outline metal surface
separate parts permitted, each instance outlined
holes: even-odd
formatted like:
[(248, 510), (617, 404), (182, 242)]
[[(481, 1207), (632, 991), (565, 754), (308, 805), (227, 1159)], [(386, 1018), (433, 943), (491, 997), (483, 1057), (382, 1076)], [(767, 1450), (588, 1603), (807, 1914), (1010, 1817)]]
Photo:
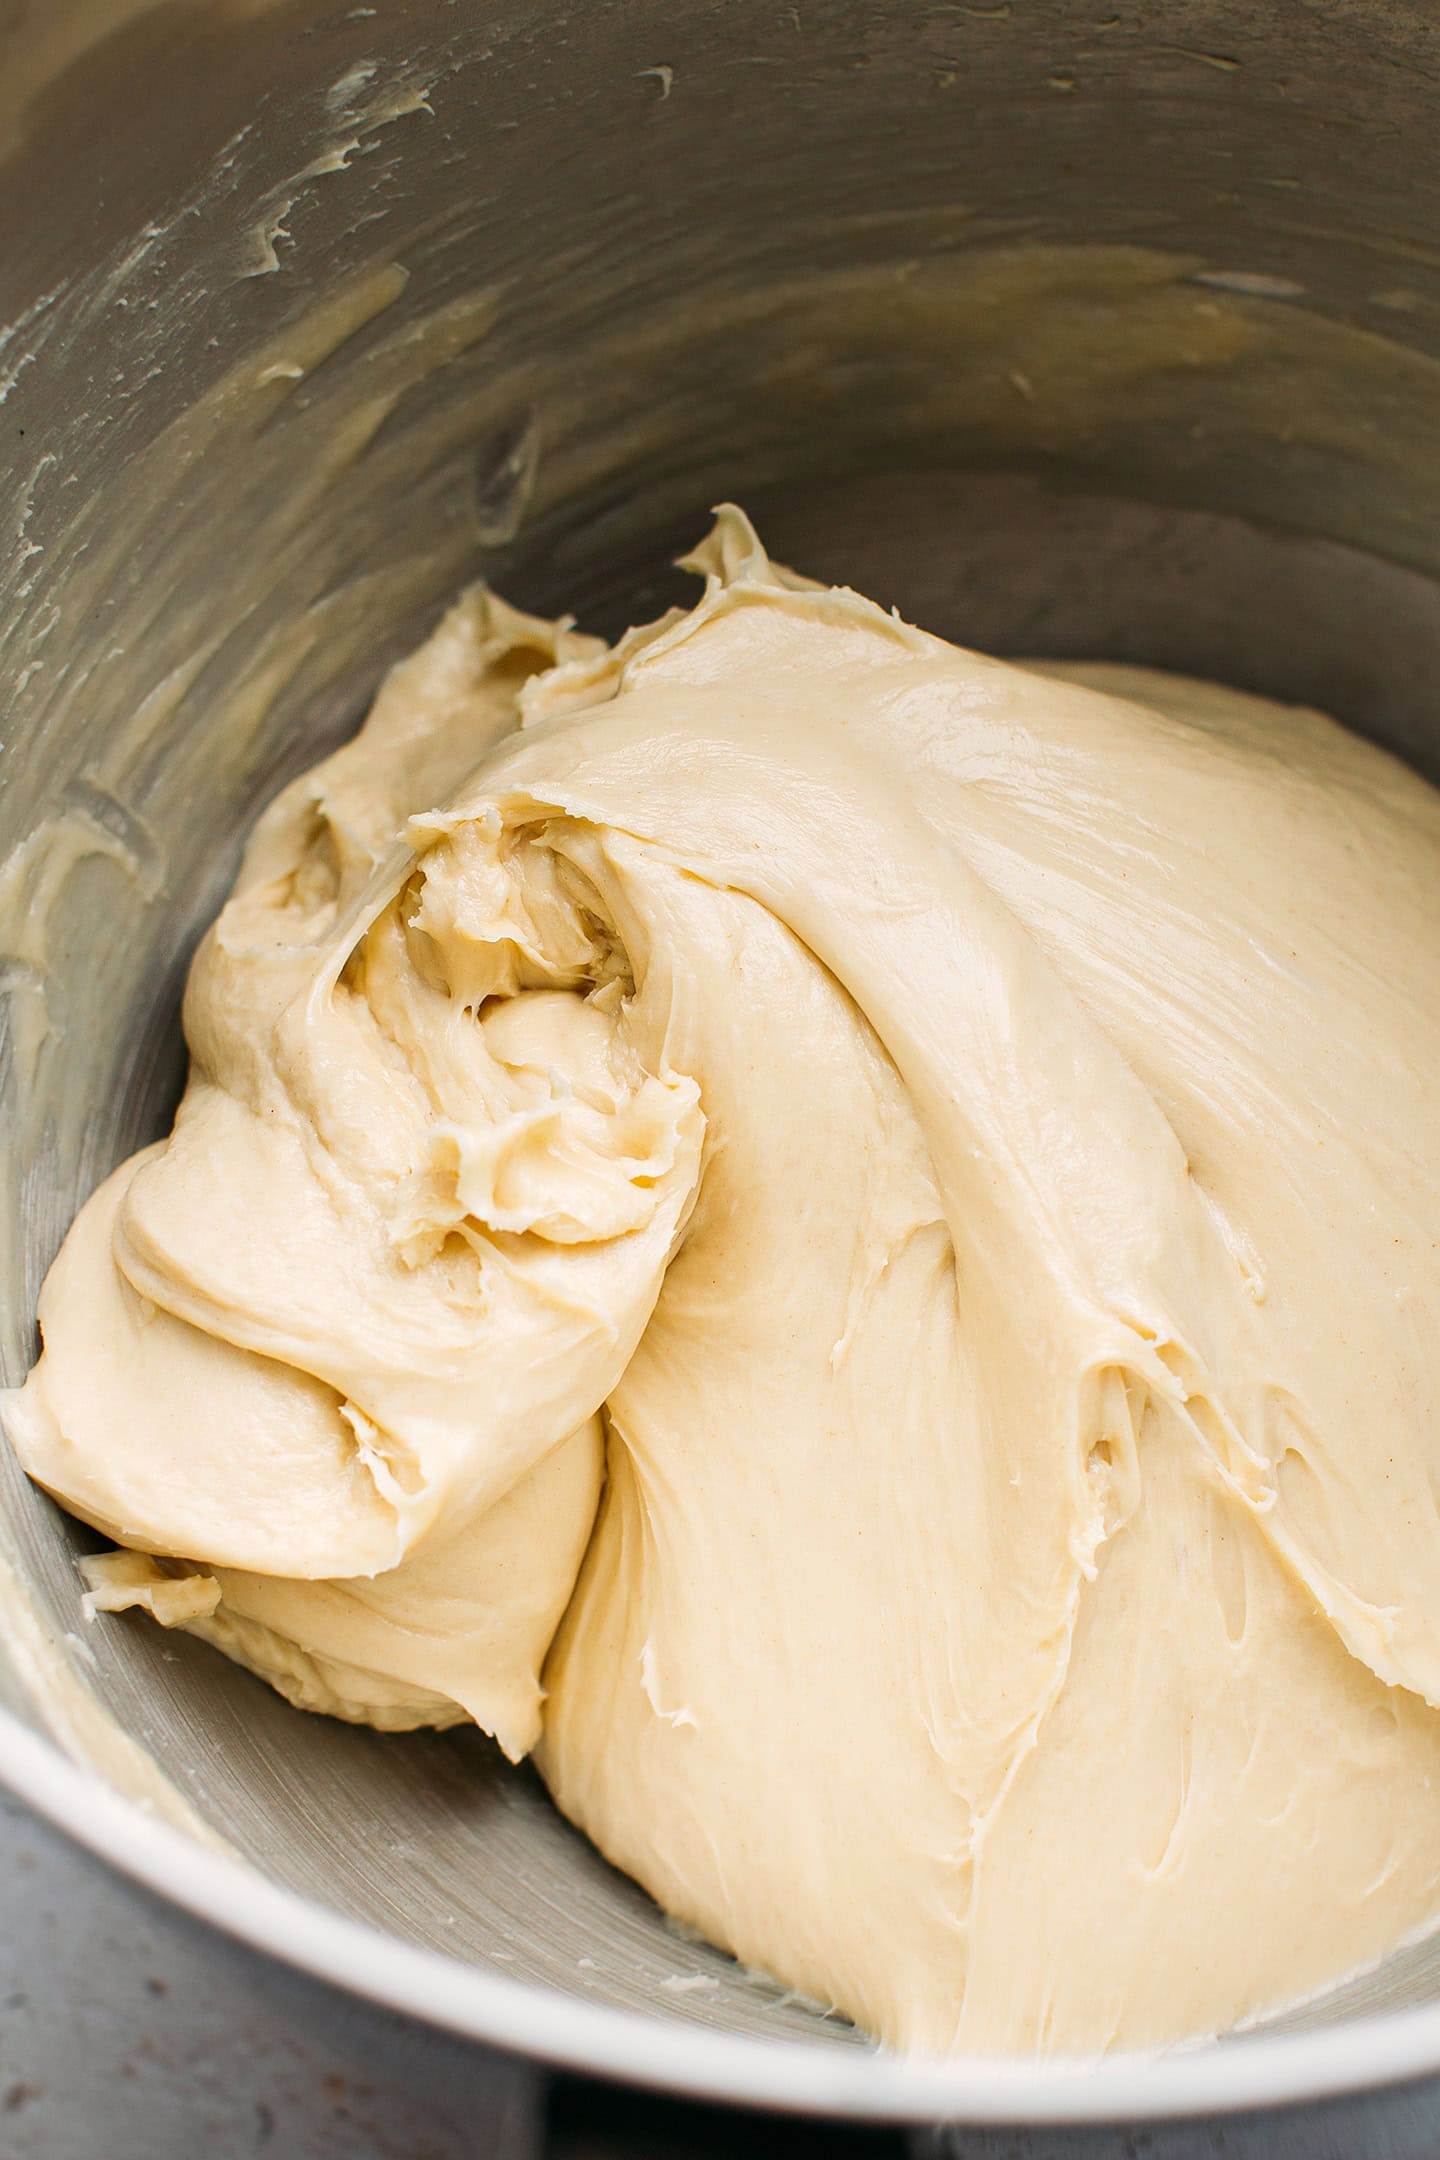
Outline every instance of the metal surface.
[(0, 1797), (0, 1879), (5, 1885), (0, 1943), (0, 2150), (10, 2160), (153, 2160), (203, 2151), (207, 2160), (730, 2160), (741, 2144), (752, 2160), (1369, 2160), (1431, 2160), (1440, 2145), (1440, 2084), (1208, 2127), (1019, 2133), (1008, 2131), (884, 2132), (845, 2138), (829, 2123), (807, 2132), (789, 2118), (754, 2119), (573, 2079), (549, 2080), (525, 2062), (454, 2040), (314, 1984), (222, 1939), (102, 1867), (17, 1804)]
[[(15, 535), (0, 564), (0, 977), (6, 1153), (0, 1167), (0, 1352), (12, 1376), (29, 1358), (36, 1287), (80, 1195), (163, 1118), (179, 1072), (176, 1009), (186, 956), (257, 804), (349, 723), (375, 675), (468, 574), (611, 628), (670, 592), (664, 561), (720, 493), (758, 503), (773, 544), (982, 646), (1147, 657), (1324, 703), (1435, 769), (1440, 545), (1440, 132), (1433, 123), (1440, 54), (1429, 10), (1362, 0), (949, 6), (705, 4), (263, 0), (113, 9), (1, 8), (0, 468)], [(0, 1530), (0, 1766), (36, 1804), (148, 1882), (304, 1966), (463, 2031), (677, 2088), (872, 2115), (1051, 2121), (1257, 2104), (1440, 2068), (1440, 1963), (1423, 1948), (1264, 2035), (1144, 2063), (901, 2066), (682, 1941), (472, 1735), (398, 1741), (305, 1719), (192, 1643), (80, 1620), (72, 1555), (85, 1543), (4, 1462)]]
[(528, 2066), (364, 2007), (231, 1945), (116, 1877), (11, 1801), (0, 1799), (0, 1875), (6, 1883), (0, 1945), (0, 2151), (9, 2160), (152, 2160), (203, 2151), (208, 2160), (542, 2160), (544, 2083)]

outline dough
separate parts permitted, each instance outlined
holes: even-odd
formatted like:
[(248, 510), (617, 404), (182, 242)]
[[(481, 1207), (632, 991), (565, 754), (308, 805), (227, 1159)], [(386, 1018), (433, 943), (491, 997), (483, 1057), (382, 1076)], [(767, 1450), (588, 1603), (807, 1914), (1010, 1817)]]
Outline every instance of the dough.
[(968, 653), (774, 566), (731, 509), (695, 558), (705, 598), (607, 649), (472, 591), (383, 689), (364, 731), (266, 812), (186, 994), (192, 1077), (171, 1138), (122, 1167), (83, 1209), (43, 1291), (44, 1356), (5, 1414), (26, 1469), (123, 1551), (89, 1564), (94, 1600), (199, 1632), (306, 1706), (395, 1727), (470, 1718), (540, 1767), (562, 1809), (672, 1913), (902, 2049), (1086, 2050), (1208, 2033), (1357, 1969), (1440, 1914), (1440, 1128), (1440, 795), (1318, 714), (1127, 668), (1020, 669)]

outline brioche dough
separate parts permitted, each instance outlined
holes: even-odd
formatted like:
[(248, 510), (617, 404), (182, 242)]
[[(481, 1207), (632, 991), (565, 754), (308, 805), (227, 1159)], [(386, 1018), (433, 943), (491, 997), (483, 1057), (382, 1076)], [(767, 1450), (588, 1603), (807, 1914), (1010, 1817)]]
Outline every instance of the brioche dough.
[(193, 1629), (306, 1706), (393, 1727), (472, 1719), (540, 1767), (562, 1809), (678, 1917), (904, 2049), (1088, 2050), (1213, 2031), (1358, 1968), (1440, 1914), (1440, 795), (1320, 715), (1129, 668), (1018, 669), (970, 654), (775, 567), (731, 510), (697, 556), (705, 598), (608, 649), (472, 591), (384, 688), (361, 736), (282, 795), (256, 827), (234, 895), (195, 960), (185, 1007), (192, 1077), (171, 1138), (122, 1167), (84, 1208), (44, 1288), (44, 1356), (5, 1416), (30, 1474), (124, 1549), (88, 1565), (94, 1602)]

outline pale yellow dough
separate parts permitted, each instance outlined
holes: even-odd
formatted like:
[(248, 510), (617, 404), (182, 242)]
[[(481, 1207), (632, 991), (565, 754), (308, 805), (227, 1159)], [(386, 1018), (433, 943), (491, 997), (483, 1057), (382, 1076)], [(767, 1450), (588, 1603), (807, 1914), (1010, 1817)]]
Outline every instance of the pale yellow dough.
[(1023, 670), (972, 655), (773, 566), (733, 510), (699, 554), (705, 598), (610, 650), (472, 591), (386, 685), (362, 734), (270, 807), (188, 985), (191, 1081), (171, 1138), (119, 1170), (82, 1211), (42, 1296), (45, 1355), (5, 1416), (30, 1474), (129, 1550), (90, 1565), (93, 1600), (197, 1631), (307, 1706), (394, 1727), (471, 1718), (540, 1766), (560, 1806), (674, 1914), (903, 2049), (1088, 2050), (1213, 2031), (1360, 1967), (1440, 1912), (1440, 795), (1320, 715), (1130, 669)]

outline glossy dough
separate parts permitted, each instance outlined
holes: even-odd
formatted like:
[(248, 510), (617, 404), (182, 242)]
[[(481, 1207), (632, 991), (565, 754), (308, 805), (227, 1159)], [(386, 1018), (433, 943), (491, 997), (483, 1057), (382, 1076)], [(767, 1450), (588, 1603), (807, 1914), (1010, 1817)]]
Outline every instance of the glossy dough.
[(192, 1079), (171, 1138), (118, 1171), (81, 1213), (42, 1297), (45, 1355), (5, 1416), (30, 1473), (128, 1550), (89, 1565), (95, 1601), (194, 1629), (307, 1706), (392, 1726), (476, 1719), (516, 1758), (533, 1748), (559, 1805), (674, 1914), (905, 2049), (1086, 2050), (1213, 2031), (1366, 1963), (1440, 1912), (1440, 796), (1320, 715), (1134, 669), (1019, 669), (970, 654), (773, 566), (731, 510), (698, 555), (703, 601), (607, 649), (473, 591), (386, 685), (362, 734), (266, 812), (186, 996)]

